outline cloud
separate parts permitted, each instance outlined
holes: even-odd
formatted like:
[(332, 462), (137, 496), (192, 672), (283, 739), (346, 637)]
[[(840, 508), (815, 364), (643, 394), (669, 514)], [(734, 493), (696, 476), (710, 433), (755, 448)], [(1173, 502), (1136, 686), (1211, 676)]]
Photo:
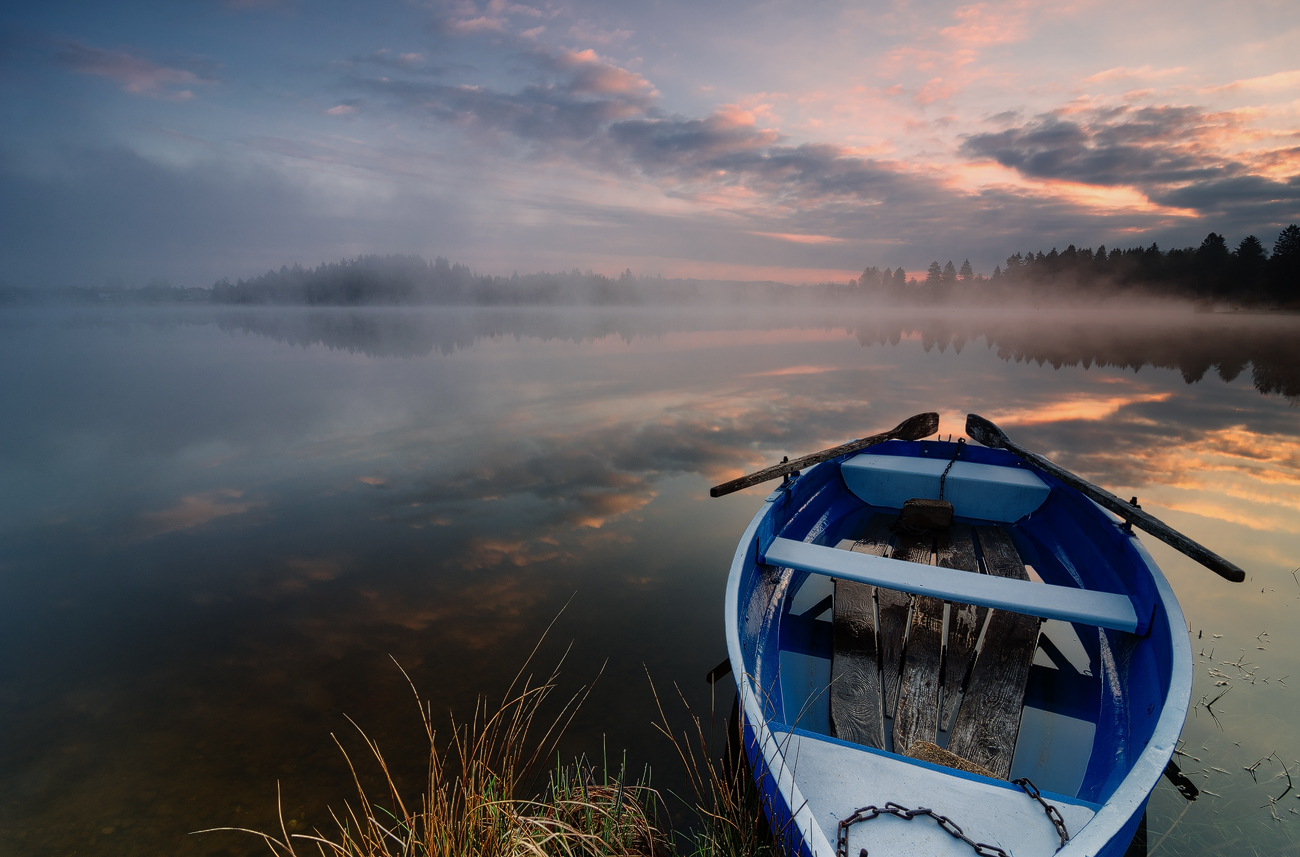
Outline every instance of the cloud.
[(1221, 229), (1231, 223), (1275, 223), (1300, 218), (1300, 177), (1269, 178), (1257, 171), (1295, 168), (1294, 150), (1233, 154), (1233, 146), (1248, 136), (1239, 117), (1230, 113), (1208, 113), (1191, 106), (1152, 106), (1140, 108), (1087, 108), (1078, 112), (1059, 110), (1000, 132), (970, 135), (961, 145), (961, 152), (973, 158), (990, 159), (1029, 178), (1082, 183), (1096, 186), (1137, 188), (1158, 205), (1216, 216), (1232, 215), (1232, 219), (1217, 224)]
[(1033, 5), (1025, 0), (1014, 0), (1014, 2), (996, 3), (980, 2), (959, 7), (952, 14), (957, 23), (941, 30), (941, 34), (959, 45), (973, 47), (982, 47), (1019, 41), (1028, 35), (1028, 14)]
[[(458, 0), (443, 4), (444, 9), (441, 13), (438, 29), (447, 34), (462, 36), (473, 36), (487, 34), (502, 36), (511, 32), (513, 18), (521, 18), (533, 24), (537, 19), (552, 17), (555, 13), (524, 4), (508, 2), (508, 0), (490, 0), (482, 9), (470, 0)], [(535, 32), (539, 29), (534, 25), (531, 31)]]
[(156, 98), (180, 101), (195, 98), (193, 91), (185, 87), (215, 83), (213, 79), (200, 76), (191, 70), (164, 66), (126, 52), (105, 50), (76, 40), (71, 40), (64, 43), (57, 57), (60, 63), (78, 73), (107, 77), (120, 83), (126, 92)]
[(159, 511), (141, 514), (141, 536), (146, 539), (172, 532), (194, 529), (219, 518), (241, 514), (253, 509), (265, 506), (265, 502), (244, 500), (242, 490), (224, 489), (185, 496), (173, 507)]
[(1001, 132), (971, 135), (961, 144), (961, 152), (973, 157), (992, 159), (1029, 177), (1076, 181), (1094, 185), (1159, 184), (1208, 179), (1240, 167), (1225, 163), (1222, 157), (1197, 143), (1206, 123), (1217, 120), (1190, 107), (1149, 107), (1136, 110), (1125, 108), (1097, 111), (1078, 120), (1051, 114)]

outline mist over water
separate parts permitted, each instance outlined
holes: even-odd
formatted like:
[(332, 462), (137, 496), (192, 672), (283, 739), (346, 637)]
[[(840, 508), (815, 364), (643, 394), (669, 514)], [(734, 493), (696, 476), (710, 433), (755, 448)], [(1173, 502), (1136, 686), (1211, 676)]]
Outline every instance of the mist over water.
[(755, 468), (890, 427), (917, 411), (940, 410), (942, 434), (960, 435), (967, 411), (993, 418), (1017, 441), (1127, 498), (1247, 569), (1247, 583), (1231, 586), (1150, 538), (1143, 539), (1169, 576), (1190, 622), (1197, 668), (1192, 704), (1231, 689), (1209, 715), (1203, 705), (1189, 713), (1182, 766), (1205, 795), (1190, 806), (1163, 780), (1150, 802), (1149, 841), (1161, 854), (1284, 853), (1298, 841), (1295, 792), (1268, 809), (1285, 784), (1279, 762), (1242, 770), (1269, 753), (1294, 766), (1300, 746), (1292, 721), (1300, 679), (1300, 422), (1300, 317), (1194, 314), (1188, 311), (1007, 313), (734, 308), (552, 309), (501, 308), (265, 309), (160, 307), (156, 309), (33, 308), (0, 310), (0, 584), (0, 846), (4, 854), (250, 854), (263, 846), (234, 834), (187, 835), (216, 825), (273, 829), (277, 781), (294, 831), (310, 831), (351, 795), (350, 775), (330, 733), (358, 756), (364, 750), (346, 714), (379, 743), (413, 793), (425, 765), (417, 711), (396, 659), (435, 710), (468, 716), (477, 693), (500, 694), (548, 623), (567, 605), (538, 658), (541, 673), (574, 641), (563, 675), (572, 689), (603, 673), (561, 752), (650, 764), (661, 787), (680, 783), (665, 740), (649, 726), (655, 715), (646, 670), (663, 691), (676, 682), (700, 713), (711, 705), (703, 675), (724, 657), (723, 586), (734, 545), (766, 489), (711, 501), (708, 486)]

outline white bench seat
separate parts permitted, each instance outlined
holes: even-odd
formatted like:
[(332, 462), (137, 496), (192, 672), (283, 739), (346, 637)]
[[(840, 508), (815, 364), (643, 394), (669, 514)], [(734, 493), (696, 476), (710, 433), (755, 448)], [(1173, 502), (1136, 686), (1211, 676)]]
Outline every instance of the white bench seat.
[(1125, 595), (978, 574), (832, 548), (777, 537), (765, 551), (765, 563), (949, 601), (983, 606), (1050, 619), (1055, 619), (1134, 633), (1139, 620), (1130, 598)]

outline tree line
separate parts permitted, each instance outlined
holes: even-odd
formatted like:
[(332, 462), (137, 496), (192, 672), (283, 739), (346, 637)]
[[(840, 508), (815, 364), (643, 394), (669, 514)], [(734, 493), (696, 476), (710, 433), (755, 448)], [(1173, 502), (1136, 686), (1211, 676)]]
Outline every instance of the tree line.
[(1074, 295), (1132, 293), (1209, 302), (1221, 301), (1247, 305), (1300, 306), (1300, 226), (1292, 224), (1281, 231), (1270, 253), (1255, 235), (1245, 237), (1232, 249), (1222, 234), (1211, 232), (1198, 246), (1163, 250), (1154, 241), (1149, 247), (1081, 249), (1072, 244), (1062, 251), (1014, 253), (988, 277), (975, 273), (968, 259), (958, 269), (951, 260), (945, 266), (932, 261), (922, 280), (899, 269), (867, 267), (859, 279), (849, 281), (849, 293), (909, 302), (959, 298), (1013, 300), (1027, 295), (1064, 298)]

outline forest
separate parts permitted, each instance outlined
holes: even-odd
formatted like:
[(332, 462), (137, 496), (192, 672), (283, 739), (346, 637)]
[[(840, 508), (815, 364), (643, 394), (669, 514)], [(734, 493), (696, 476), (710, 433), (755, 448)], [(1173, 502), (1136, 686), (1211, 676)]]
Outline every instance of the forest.
[(943, 267), (935, 260), (923, 276), (909, 278), (903, 269), (867, 267), (857, 281), (850, 281), (846, 292), (857, 296), (905, 302), (944, 300), (1014, 301), (1026, 299), (1061, 299), (1114, 296), (1162, 297), (1245, 306), (1296, 307), (1300, 302), (1300, 226), (1293, 224), (1281, 231), (1270, 254), (1253, 234), (1230, 249), (1225, 236), (1211, 231), (1199, 246), (1163, 250), (1154, 242), (1149, 247), (1080, 249), (1071, 243), (1064, 251), (1013, 253), (987, 277), (974, 273), (968, 260), (959, 268), (950, 261)]

